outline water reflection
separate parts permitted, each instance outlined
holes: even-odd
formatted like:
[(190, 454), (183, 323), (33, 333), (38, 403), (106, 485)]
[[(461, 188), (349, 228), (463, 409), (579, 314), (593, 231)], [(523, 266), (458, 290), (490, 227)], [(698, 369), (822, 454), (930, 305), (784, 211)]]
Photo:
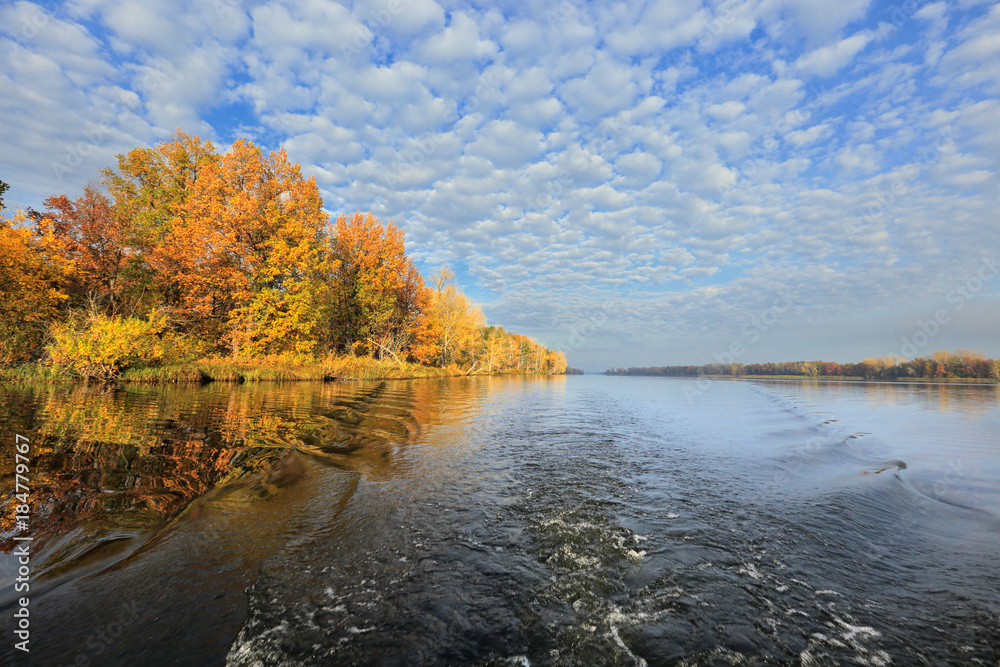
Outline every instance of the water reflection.
[[(64, 573), (67, 566), (121, 557), (152, 536), (194, 499), (221, 485), (253, 482), (256, 495), (267, 495), (279, 484), (291, 481), (297, 474), (287, 460), (276, 470), (270, 469), (290, 448), (335, 467), (356, 469), (374, 477), (389, 474), (401, 449), (427, 423), (463, 423), (467, 416), (513, 392), (538, 379), (482, 377), (384, 383), (308, 383), (105, 388), (90, 386), (15, 386), (0, 388), (0, 422), (11, 439), (16, 432), (30, 438), (32, 516), (29, 529), (35, 545), (35, 571), (45, 576)], [(11, 487), (0, 505), (0, 555), (13, 550), (15, 493)], [(13, 480), (15, 463), (13, 448), (5, 448), (0, 457), (0, 475)], [(13, 577), (10, 559), (0, 556), (0, 586)], [(544, 383), (553, 388), (565, 380), (561, 377)], [(441, 407), (447, 407), (447, 419), (441, 418)]]
[[(391, 420), (402, 408), (370, 408), (385, 386), (343, 383), (311, 384), (184, 387), (129, 387), (121, 389), (80, 386), (9, 387), (0, 390), (0, 422), (11, 439), (16, 432), (30, 438), (31, 535), (35, 541), (36, 569), (50, 570), (71, 561), (94, 557), (95, 550), (120, 550), (120, 542), (147, 535), (209, 489), (259, 473), (284, 454), (290, 445), (342, 454), (363, 447), (378, 448), (385, 456), (389, 441), (404, 442), (409, 438), (408, 420)], [(13, 547), (14, 489), (3, 499), (1, 552), (9, 553)], [(0, 476), (13, 480), (15, 462), (13, 448), (5, 448), (0, 463)]]

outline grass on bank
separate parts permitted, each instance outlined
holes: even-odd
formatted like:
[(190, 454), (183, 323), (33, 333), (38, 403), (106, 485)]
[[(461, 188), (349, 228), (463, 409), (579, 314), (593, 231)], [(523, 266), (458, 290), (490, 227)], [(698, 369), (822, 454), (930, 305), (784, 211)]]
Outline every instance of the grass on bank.
[(0, 380), (5, 382), (44, 383), (74, 382), (74, 379), (62, 373), (60, 369), (34, 362), (13, 366), (0, 366)]
[[(134, 366), (124, 369), (115, 380), (119, 383), (154, 384), (202, 384), (210, 382), (273, 382), (428, 378), (465, 375), (465, 371), (455, 365), (444, 368), (374, 359), (367, 357), (333, 356), (320, 360), (303, 357), (287, 357), (273, 356), (250, 361), (227, 358), (207, 358), (192, 362), (163, 364), (154, 366)], [(83, 379), (58, 366), (33, 362), (14, 367), (0, 368), (0, 381), (13, 382), (73, 382)]]
[(409, 363), (399, 364), (394, 362), (363, 357), (342, 356), (316, 361), (275, 357), (251, 361), (218, 358), (204, 359), (193, 363), (169, 364), (157, 367), (141, 367), (126, 369), (118, 379), (123, 383), (178, 383), (327, 381), (341, 379), (358, 380), (398, 379), (439, 377), (465, 374), (456, 366), (438, 368)]

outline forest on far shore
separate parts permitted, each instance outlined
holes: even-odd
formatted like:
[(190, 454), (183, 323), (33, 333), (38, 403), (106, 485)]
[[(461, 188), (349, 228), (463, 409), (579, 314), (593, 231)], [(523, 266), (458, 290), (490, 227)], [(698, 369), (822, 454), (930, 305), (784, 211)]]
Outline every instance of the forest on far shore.
[(452, 271), (442, 268), (427, 283), (405, 251), (403, 230), (368, 213), (342, 214), (330, 221), (314, 178), (306, 179), (281, 149), (266, 155), (250, 141), (238, 140), (222, 155), (209, 142), (178, 132), (155, 148), (138, 148), (118, 157), (117, 168), (102, 169), (100, 185), (87, 185), (77, 199), (58, 194), (44, 200), (44, 210), (6, 211), (1, 197), (8, 186), (0, 181), (0, 368), (44, 367), (68, 376), (109, 380), (130, 369), (224, 359), (260, 363), (313, 363), (343, 359), (369, 359), (394, 365), (418, 364), (464, 373), (564, 373), (565, 357), (527, 337), (487, 324), (480, 310), (457, 288)]
[(615, 368), (605, 371), (607, 375), (692, 377), (704, 375), (727, 376), (792, 376), (815, 377), (848, 377), (870, 379), (922, 379), (945, 378), (1000, 379), (1000, 359), (992, 359), (975, 350), (958, 350), (954, 352), (936, 351), (931, 356), (911, 359), (898, 355), (868, 358), (858, 363), (843, 363), (819, 361), (803, 361), (770, 363), (716, 363), (699, 366), (678, 366)]

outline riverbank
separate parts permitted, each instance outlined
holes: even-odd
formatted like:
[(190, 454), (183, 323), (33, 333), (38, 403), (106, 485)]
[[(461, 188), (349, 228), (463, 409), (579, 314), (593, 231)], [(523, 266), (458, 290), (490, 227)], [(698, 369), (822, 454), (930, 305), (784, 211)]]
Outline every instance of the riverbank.
[[(147, 367), (135, 367), (124, 370), (114, 381), (118, 384), (205, 384), (211, 382), (231, 383), (407, 379), (419, 379), (467, 375), (466, 371), (454, 364), (443, 368), (405, 362), (399, 363), (367, 357), (342, 356), (314, 362), (272, 358), (251, 361), (220, 358), (204, 359), (194, 362)], [(32, 363), (14, 367), (0, 368), (0, 381), (18, 383), (75, 383), (83, 381), (54, 366)]]

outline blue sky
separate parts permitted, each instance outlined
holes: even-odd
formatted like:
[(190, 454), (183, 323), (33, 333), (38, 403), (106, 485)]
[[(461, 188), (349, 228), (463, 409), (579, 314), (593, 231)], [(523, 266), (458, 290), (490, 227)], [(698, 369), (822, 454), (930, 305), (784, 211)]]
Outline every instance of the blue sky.
[(414, 0), (248, 2), (215, 0), (193, 3), (156, 0), (74, 1), (59, 3), (0, 3), (0, 179), (12, 184), (8, 204), (37, 207), (51, 193), (75, 195), (121, 152), (161, 141), (178, 128), (225, 146), (241, 136), (286, 152), (318, 181), (330, 213), (369, 210), (404, 227), (409, 250), (425, 274), (448, 264), (491, 321), (565, 351), (571, 365), (596, 371), (615, 366), (810, 359), (846, 361), (887, 354), (919, 355), (963, 346), (1000, 357), (1000, 280), (997, 275), (1000, 132), (1000, 5), (972, 0), (929, 2), (786, 0), (623, 2), (456, 3)]

